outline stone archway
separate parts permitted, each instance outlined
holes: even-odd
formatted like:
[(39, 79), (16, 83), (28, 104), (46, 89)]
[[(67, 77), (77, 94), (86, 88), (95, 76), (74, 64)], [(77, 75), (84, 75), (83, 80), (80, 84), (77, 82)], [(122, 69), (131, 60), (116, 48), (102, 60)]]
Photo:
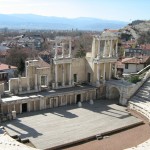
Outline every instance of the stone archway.
[(120, 90), (116, 87), (111, 87), (109, 93), (109, 99), (112, 100), (116, 101), (118, 104), (120, 101)]

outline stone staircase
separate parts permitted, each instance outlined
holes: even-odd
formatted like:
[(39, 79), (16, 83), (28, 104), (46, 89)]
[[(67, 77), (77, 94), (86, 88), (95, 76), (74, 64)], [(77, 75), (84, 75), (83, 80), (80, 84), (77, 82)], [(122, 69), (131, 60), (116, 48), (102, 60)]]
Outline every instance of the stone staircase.
[(146, 82), (143, 85), (134, 95), (130, 100), (128, 104), (129, 109), (131, 109), (137, 111), (145, 116), (150, 120), (150, 78), (148, 78)]
[[(134, 110), (142, 114), (149, 119), (150, 122), (150, 78), (147, 79), (147, 80), (142, 86), (134, 95), (130, 100), (128, 104), (129, 109)], [(127, 150), (150, 150), (150, 139), (146, 141), (141, 144), (140, 144), (136, 147), (134, 147), (126, 149)]]
[(4, 95), (3, 93), (2, 98), (10, 97), (14, 95), (15, 94), (11, 93), (8, 89), (8, 91), (4, 91)]

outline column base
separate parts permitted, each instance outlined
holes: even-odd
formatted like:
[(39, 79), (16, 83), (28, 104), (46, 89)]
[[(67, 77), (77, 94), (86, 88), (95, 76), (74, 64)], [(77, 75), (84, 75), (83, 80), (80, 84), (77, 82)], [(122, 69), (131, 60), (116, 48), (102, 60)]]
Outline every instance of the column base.
[(38, 87), (36, 86), (35, 85), (35, 90), (38, 91)]
[(27, 91), (30, 91), (30, 86), (28, 86), (27, 89)]
[(96, 81), (96, 87), (99, 87), (100, 85), (100, 81)]
[(55, 83), (55, 87), (58, 88), (58, 83)]
[(82, 107), (82, 103), (80, 102), (78, 102), (78, 107)]
[(94, 103), (92, 99), (90, 101), (91, 106), (92, 105), (94, 104)]
[(22, 92), (22, 87), (19, 87), (19, 92)]

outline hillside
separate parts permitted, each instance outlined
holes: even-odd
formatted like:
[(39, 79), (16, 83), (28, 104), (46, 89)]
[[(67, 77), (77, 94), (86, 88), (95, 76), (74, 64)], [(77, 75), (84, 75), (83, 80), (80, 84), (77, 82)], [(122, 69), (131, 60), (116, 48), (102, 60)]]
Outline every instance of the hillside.
[(53, 17), (44, 16), (29, 14), (14, 14), (10, 15), (0, 14), (0, 28), (9, 27), (7, 28), (18, 29), (44, 29), (63, 30), (70, 30), (74, 29), (83, 30), (102, 31), (104, 29), (109, 28), (114, 29), (118, 29), (123, 27), (128, 24), (126, 22), (111, 20), (106, 20), (94, 18), (83, 18), (85, 17), (70, 19), (69, 18)]
[(121, 30), (122, 34), (123, 33), (131, 34), (135, 39), (137, 39), (141, 36), (140, 35), (149, 31), (150, 31), (150, 20), (148, 21), (147, 21), (138, 20), (134, 21), (130, 24), (129, 24), (125, 27), (122, 29)]

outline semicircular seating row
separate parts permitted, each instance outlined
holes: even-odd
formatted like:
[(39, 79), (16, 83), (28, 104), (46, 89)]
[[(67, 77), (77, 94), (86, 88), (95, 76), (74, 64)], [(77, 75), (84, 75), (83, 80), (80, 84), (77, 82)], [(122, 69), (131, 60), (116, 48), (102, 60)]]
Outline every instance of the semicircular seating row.
[[(134, 110), (142, 114), (150, 121), (150, 77), (136, 93), (131, 99), (128, 104), (129, 109)], [(140, 144), (135, 147), (129, 148), (125, 150), (150, 150), (150, 139), (146, 141), (141, 144)]]

